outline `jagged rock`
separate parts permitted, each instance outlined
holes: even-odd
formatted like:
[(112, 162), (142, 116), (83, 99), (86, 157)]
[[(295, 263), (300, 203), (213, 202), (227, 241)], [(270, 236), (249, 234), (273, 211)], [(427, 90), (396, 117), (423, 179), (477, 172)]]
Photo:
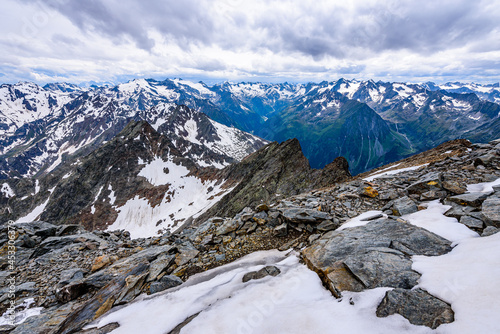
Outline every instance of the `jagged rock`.
[(321, 211), (310, 209), (295, 207), (283, 209), (282, 213), (283, 217), (290, 222), (298, 224), (303, 223), (307, 224), (308, 223), (316, 224), (316, 223), (332, 218), (329, 214)]
[(438, 172), (430, 172), (420, 177), (418, 181), (408, 186), (406, 190), (407, 190), (409, 194), (421, 194), (428, 191), (433, 190), (438, 190), (441, 188), (442, 178), (442, 174)]
[(156, 280), (159, 275), (163, 272), (167, 270), (175, 261), (175, 255), (169, 255), (165, 254), (160, 256), (150, 264), (149, 275), (147, 279), (148, 282)]
[(180, 253), (176, 255), (175, 262), (178, 267), (179, 267), (187, 263), (192, 259), (196, 257), (199, 253), (199, 252), (193, 245), (188, 242), (176, 247)]
[(465, 215), (460, 218), (459, 222), (465, 225), (470, 228), (477, 229), (482, 229), (483, 227), (483, 221), (479, 219), (466, 215)]
[(435, 329), (442, 324), (450, 323), (454, 321), (454, 313), (450, 305), (419, 288), (412, 290), (400, 289), (398, 288), (393, 290), (387, 291), (384, 298), (377, 308), (377, 317), (386, 317), (396, 313), (401, 315), (407, 319), (411, 323), (415, 325), (423, 325)]
[(286, 236), (288, 231), (287, 224), (285, 223), (282, 224), (274, 228), (273, 233), (274, 236), (281, 237)]
[(458, 180), (446, 180), (442, 182), (442, 187), (447, 190), (455, 194), (464, 194), (467, 190), (466, 186), (462, 183), (457, 181)]
[(131, 301), (142, 292), (142, 288), (147, 276), (148, 276), (148, 272), (144, 272), (139, 274), (127, 276), (125, 280), (126, 283), (121, 292), (116, 298), (113, 305), (120, 305)]
[(326, 232), (337, 229), (340, 225), (340, 221), (336, 218), (332, 218), (334, 219), (325, 220), (318, 225), (316, 227), (317, 230), (321, 232)]
[(485, 221), (487, 225), (491, 225), (495, 227), (500, 227), (500, 197), (494, 196), (489, 196), (482, 204), (482, 213), (485, 218)]
[(59, 282), (58, 284), (59, 286), (63, 286), (68, 284), (74, 281), (82, 279), (87, 272), (87, 270), (79, 268), (73, 268), (62, 271), (60, 274)]
[(447, 210), (444, 214), (446, 216), (454, 218), (458, 220), (460, 220), (461, 216), (468, 215), (475, 210), (475, 208), (468, 206), (462, 206), (456, 203), (452, 202), (448, 202), (446, 203), (451, 205), (451, 208)]
[(61, 236), (77, 234), (85, 233), (86, 232), (84, 228), (82, 226), (74, 224), (69, 224), (71, 225), (65, 225), (59, 226), (56, 232), (56, 236)]
[(273, 266), (267, 266), (257, 271), (250, 272), (245, 274), (242, 279), (242, 282), (247, 282), (251, 280), (265, 278), (263, 277), (270, 276), (275, 276), (279, 275), (281, 271), (277, 267)]
[(151, 283), (150, 290), (149, 290), (151, 294), (152, 294), (172, 288), (182, 284), (183, 282), (180, 278), (174, 275), (164, 275), (159, 281)]
[(417, 206), (414, 201), (409, 198), (409, 197), (406, 196), (395, 200), (392, 207), (393, 213), (394, 215), (401, 216), (415, 212), (418, 210)]
[(32, 221), (34, 222), (16, 224), (18, 228), (20, 228), (24, 229), (27, 233), (31, 235), (35, 235), (43, 237), (48, 237), (55, 236), (58, 226), (42, 221)]
[(82, 306), (70, 314), (58, 327), (54, 332), (56, 334), (69, 334), (81, 329), (89, 322), (98, 318), (109, 310), (110, 310), (118, 296), (120, 296), (127, 284), (127, 278), (130, 276), (139, 276), (148, 272), (149, 264), (145, 263), (141, 263), (131, 269), (124, 275), (118, 276), (96, 293), (94, 297)]
[(309, 268), (317, 272), (325, 284), (335, 297), (340, 297), (342, 290), (360, 291), (366, 288), (372, 288), (384, 286), (410, 288), (416, 284), (419, 274), (411, 270), (411, 260), (402, 252), (393, 248), (396, 242), (403, 244), (413, 255), (420, 255), (435, 256), (444, 254), (452, 250), (450, 242), (424, 229), (402, 222), (391, 219), (381, 219), (369, 223), (365, 225), (337, 231), (330, 231), (307, 248), (302, 251), (302, 256)]
[(480, 193), (467, 193), (463, 194), (454, 196), (448, 198), (449, 201), (456, 203), (463, 206), (480, 207), (481, 207), (482, 202), (486, 199), (487, 195), (488, 194)]
[(224, 224), (219, 227), (216, 232), (216, 235), (224, 235), (232, 232), (237, 230), (238, 229), (243, 225), (243, 221), (240, 219), (235, 218), (233, 219), (227, 219)]
[(488, 226), (482, 231), (484, 232), (480, 235), (483, 237), (489, 236), (498, 233), (500, 230), (500, 229), (492, 226)]
[(420, 198), (422, 201), (426, 201), (443, 198), (446, 197), (447, 193), (444, 191), (435, 190), (431, 190), (421, 194)]
[(483, 155), (478, 157), (474, 162), (474, 163), (476, 166), (481, 165), (488, 165), (492, 162), (499, 159), (499, 158), (497, 155), (488, 153), (488, 154)]
[(75, 243), (81, 243), (91, 241), (101, 244), (105, 244), (108, 243), (104, 240), (91, 233), (86, 233), (82, 234), (76, 235), (71, 235), (56, 237), (49, 237), (43, 241), (40, 245), (36, 250), (32, 257), (38, 257), (51, 251), (51, 250), (63, 248), (65, 246)]
[(28, 248), (34, 248), (36, 245), (37, 244), (35, 240), (34, 240), (26, 234), (24, 235), (23, 235), (17, 240), (21, 242), (20, 243), (19, 245), (15, 245), (18, 246)]

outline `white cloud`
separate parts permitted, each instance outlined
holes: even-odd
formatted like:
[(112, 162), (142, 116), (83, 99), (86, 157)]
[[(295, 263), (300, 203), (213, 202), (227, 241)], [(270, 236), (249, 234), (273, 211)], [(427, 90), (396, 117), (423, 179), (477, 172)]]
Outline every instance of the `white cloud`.
[(182, 77), (239, 80), (290, 81), (331, 80), (341, 76), (368, 79), (415, 81), (434, 80), (493, 81), (499, 78), (500, 11), (493, 1), (432, 1), (402, 2), (394, 0), (382, 1), (266, 1), (262, 0), (248, 1), (152, 1), (113, 0), (105, 1), (50, 0), (46, 2), (3, 0), (0, 22), (0, 78), (6, 83), (20, 80), (47, 81), (115, 81), (125, 77)]

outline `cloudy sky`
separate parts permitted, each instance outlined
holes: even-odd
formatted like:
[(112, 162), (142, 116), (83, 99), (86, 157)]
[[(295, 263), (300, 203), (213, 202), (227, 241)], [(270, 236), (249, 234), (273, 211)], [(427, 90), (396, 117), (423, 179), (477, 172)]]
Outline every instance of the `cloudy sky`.
[(462, 0), (389, 0), (385, 1), (289, 0), (279, 1), (263, 0), (37, 0), (0, 0), (0, 82), (9, 83), (25, 80), (40, 83), (59, 81), (74, 82), (121, 82), (140, 77), (161, 79), (179, 77), (186, 79), (213, 82), (224, 80), (277, 82), (282, 81), (305, 82), (349, 78), (419, 82), (431, 80), (436, 82), (459, 81), (491, 83), (500, 81), (500, 5), (498, 1)]

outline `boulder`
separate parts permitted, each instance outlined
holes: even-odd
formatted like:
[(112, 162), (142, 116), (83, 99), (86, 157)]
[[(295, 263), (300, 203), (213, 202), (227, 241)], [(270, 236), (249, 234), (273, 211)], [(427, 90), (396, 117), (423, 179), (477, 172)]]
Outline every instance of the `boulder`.
[(414, 325), (426, 326), (435, 329), (442, 324), (450, 323), (454, 321), (454, 313), (450, 305), (419, 288), (412, 290), (401, 289), (397, 288), (386, 292), (385, 296), (380, 304), (378, 305), (376, 313), (378, 317), (386, 317), (396, 313), (401, 315)]
[(420, 177), (418, 181), (408, 186), (406, 190), (407, 190), (409, 194), (421, 194), (428, 191), (433, 190), (439, 190), (442, 185), (442, 174), (439, 172), (430, 172)]
[(416, 284), (419, 274), (411, 269), (411, 255), (439, 256), (451, 251), (451, 242), (428, 231), (410, 224), (392, 219), (379, 219), (365, 225), (342, 230), (330, 231), (307, 248), (302, 251), (302, 256), (308, 267), (317, 273), (334, 296), (340, 297), (343, 290), (354, 291), (362, 291), (363, 289), (380, 287), (411, 288)]
[(418, 210), (417, 206), (413, 200), (406, 196), (403, 197), (398, 199), (397, 199), (393, 202), (392, 211), (393, 209), (393, 214), (397, 216), (402, 216), (408, 214), (414, 213)]
[(483, 221), (479, 219), (472, 217), (468, 215), (465, 215), (461, 217), (459, 221), (462, 225), (463, 224), (472, 229), (482, 229), (483, 227)]
[(284, 224), (278, 225), (278, 226), (274, 228), (273, 233), (274, 236), (281, 237), (286, 236), (288, 231), (288, 228), (286, 223), (282, 223)]
[(476, 208), (481, 207), (482, 202), (487, 198), (487, 194), (483, 193), (467, 193), (463, 194), (454, 196), (448, 198), (449, 201), (456, 203), (462, 206), (469, 206), (474, 207)]
[(500, 229), (492, 226), (488, 226), (482, 231), (484, 232), (480, 235), (483, 237), (485, 237), (498, 233), (500, 230)]
[(224, 224), (219, 227), (216, 232), (216, 235), (224, 235), (232, 232), (235, 231), (241, 227), (244, 223), (242, 220), (237, 218), (232, 218), (234, 219), (227, 219)]
[(322, 222), (318, 225), (316, 227), (317, 230), (321, 232), (326, 232), (337, 229), (340, 225), (340, 221), (336, 218), (331, 219), (333, 220), (326, 220)]

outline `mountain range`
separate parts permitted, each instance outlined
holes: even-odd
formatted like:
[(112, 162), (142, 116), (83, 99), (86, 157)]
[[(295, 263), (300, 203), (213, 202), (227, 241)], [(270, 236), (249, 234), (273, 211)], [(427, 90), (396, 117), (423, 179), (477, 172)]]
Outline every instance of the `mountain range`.
[[(464, 138), (477, 142), (489, 142), (500, 133), (499, 105), (500, 91), (498, 84), (488, 85), (452, 83), (437, 85), (433, 83), (415, 84), (349, 80), (303, 84), (230, 83), (226, 82), (210, 86), (179, 79), (159, 81), (148, 79), (138, 79), (119, 85), (84, 88), (65, 83), (48, 84), (43, 87), (27, 82), (0, 86), (0, 178), (29, 177), (52, 170), (70, 155), (85, 155), (111, 139), (132, 120), (145, 120), (161, 132), (165, 130), (166, 111), (178, 105), (184, 105), (206, 115), (213, 121), (254, 134), (266, 140), (282, 142), (297, 137), (312, 167), (321, 169), (338, 156), (346, 156), (352, 173), (356, 174), (428, 149), (448, 140)], [(196, 137), (197, 133), (186, 130), (182, 133)], [(227, 164), (235, 160), (225, 159)]]

